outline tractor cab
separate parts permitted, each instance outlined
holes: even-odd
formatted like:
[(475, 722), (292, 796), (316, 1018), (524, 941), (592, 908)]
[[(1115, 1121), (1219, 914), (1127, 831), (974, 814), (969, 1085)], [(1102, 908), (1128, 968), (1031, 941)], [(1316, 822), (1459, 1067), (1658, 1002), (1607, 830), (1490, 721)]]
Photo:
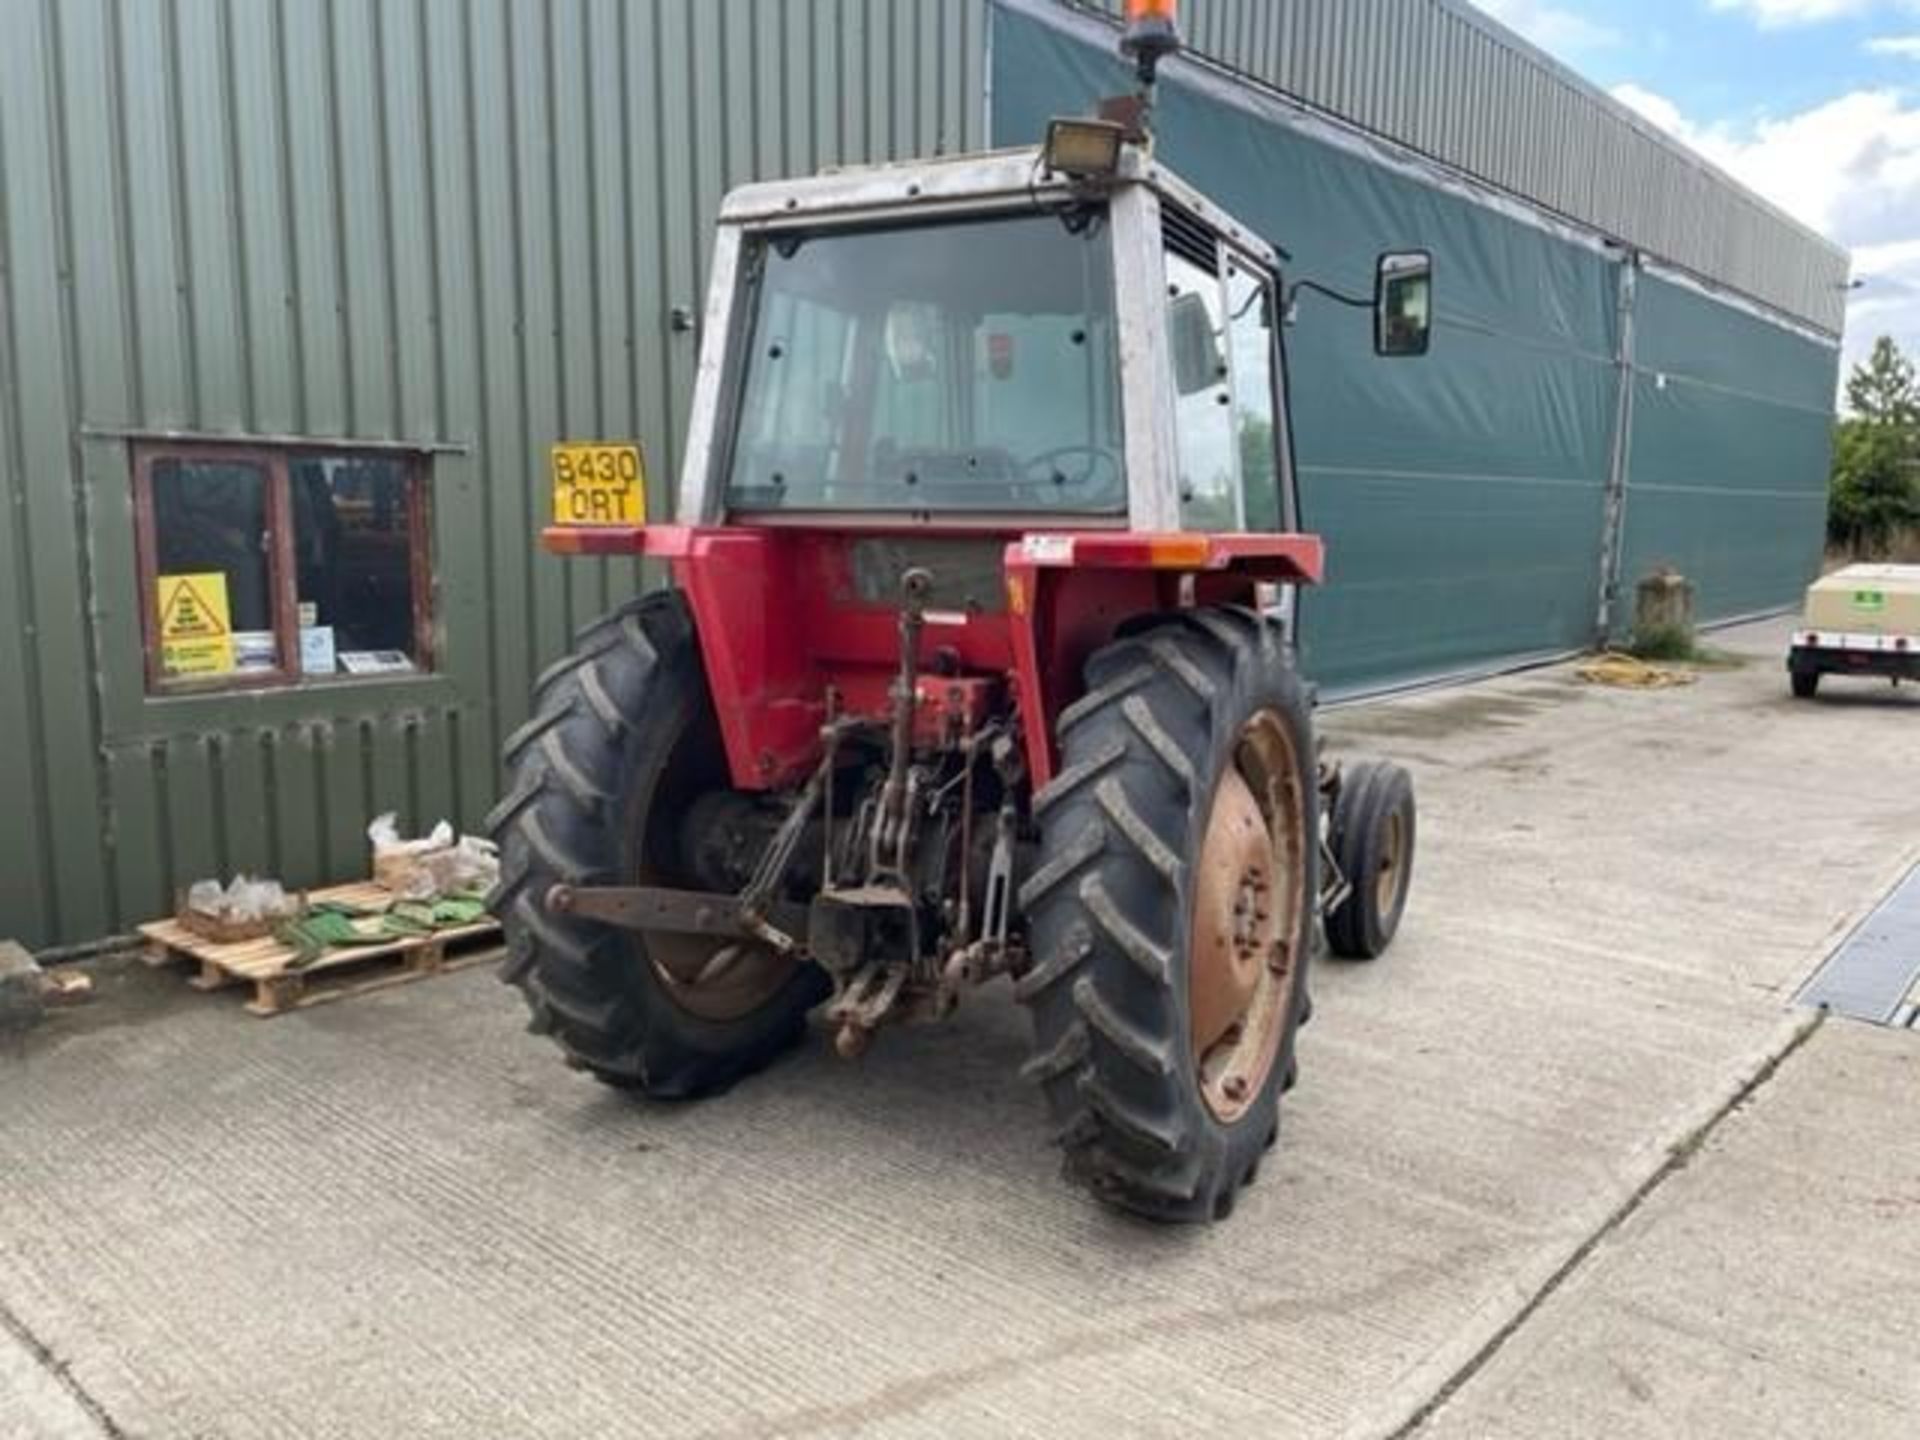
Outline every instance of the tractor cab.
[[(496, 813), (509, 976), (578, 1067), (661, 1096), (708, 1093), (771, 1060), (818, 1006), (843, 1055), (858, 1055), (884, 1024), (947, 1017), (965, 992), (1003, 976), (1035, 1016), (1031, 1077), (1048, 1092), (1072, 1171), (1113, 1202), (1168, 1220), (1221, 1216), (1273, 1140), (1320, 927), (1337, 951), (1368, 959), (1385, 949), (1404, 909), (1414, 836), (1411, 782), (1396, 766), (1323, 766), (1313, 743), (1310, 692), (1294, 668), (1292, 593), (1322, 577), (1322, 542), (1302, 526), (1292, 455), (1281, 328), (1291, 307), (1273, 247), (1156, 161), (1147, 131), (1153, 70), (1173, 41), (1166, 0), (1136, 0), (1128, 41), (1144, 90), (1093, 120), (1057, 120), (1037, 146), (746, 185), (722, 203), (682, 473), (667, 522), (653, 521), (636, 450), (557, 447), (551, 552), (655, 557), (674, 582), (583, 631), (574, 655), (542, 677), (534, 718), (508, 744), (511, 789)], [(1384, 256), (1371, 302), (1381, 354), (1424, 352), (1431, 306), (1425, 255)]]
[(738, 227), (728, 314), (730, 375), (705, 467), (688, 472), (687, 506), (702, 518), (775, 523), (809, 516), (950, 528), (1087, 528), (1163, 532), (1281, 531), (1294, 511), (1283, 426), (1278, 420), (1279, 352), (1273, 253), (1151, 162), (1139, 147), (1121, 146), (1111, 174), (1070, 175), (1053, 168), (1048, 147), (751, 187), (728, 198), (721, 223)]
[[(681, 517), (694, 523), (873, 522), (955, 528), (1100, 528), (1162, 533), (1278, 532), (1296, 527), (1297, 510), (1285, 413), (1281, 283), (1274, 249), (1173, 174), (1115, 122), (1055, 121), (1045, 145), (981, 156), (901, 164), (746, 187), (725, 200), (709, 318), (715, 403), (686, 469)], [(1424, 349), (1428, 270), (1417, 255), (1383, 258), (1375, 329), (1383, 349)]]

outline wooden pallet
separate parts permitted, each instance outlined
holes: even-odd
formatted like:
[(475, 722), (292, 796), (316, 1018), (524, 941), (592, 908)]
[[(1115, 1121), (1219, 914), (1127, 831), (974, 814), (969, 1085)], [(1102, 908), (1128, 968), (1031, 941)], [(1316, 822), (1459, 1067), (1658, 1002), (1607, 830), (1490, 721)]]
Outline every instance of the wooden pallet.
[[(500, 933), (497, 921), (489, 919), (422, 937), (407, 937), (377, 944), (335, 947), (302, 968), (289, 968), (298, 952), (272, 937), (229, 943), (210, 942), (171, 918), (137, 927), (147, 943), (143, 958), (155, 967), (183, 960), (199, 968), (189, 982), (197, 989), (212, 990), (239, 984), (254, 986), (245, 1008), (256, 1015), (270, 1016), (477, 964), (492, 957)], [(307, 896), (312, 903), (334, 902), (367, 909), (383, 909), (395, 898), (381, 886), (361, 882), (312, 891)]]

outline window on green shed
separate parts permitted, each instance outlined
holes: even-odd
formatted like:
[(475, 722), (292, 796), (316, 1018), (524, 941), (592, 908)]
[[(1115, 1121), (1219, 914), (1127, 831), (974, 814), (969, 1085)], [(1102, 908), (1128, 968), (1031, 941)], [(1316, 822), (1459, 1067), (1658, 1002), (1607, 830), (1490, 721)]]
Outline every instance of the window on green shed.
[(144, 444), (135, 447), (134, 478), (148, 689), (160, 693), (418, 673), (431, 668), (430, 563), (424, 467), (418, 456), (320, 448)]

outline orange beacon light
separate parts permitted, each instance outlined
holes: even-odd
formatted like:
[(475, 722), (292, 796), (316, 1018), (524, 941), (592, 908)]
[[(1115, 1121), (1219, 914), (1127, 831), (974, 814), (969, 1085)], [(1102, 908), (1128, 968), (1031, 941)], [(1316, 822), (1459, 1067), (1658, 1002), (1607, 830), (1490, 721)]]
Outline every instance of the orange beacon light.
[(1126, 24), (1120, 43), (1121, 51), (1135, 62), (1138, 77), (1143, 85), (1153, 85), (1159, 61), (1183, 48), (1177, 24), (1176, 0), (1126, 0), (1124, 15)]

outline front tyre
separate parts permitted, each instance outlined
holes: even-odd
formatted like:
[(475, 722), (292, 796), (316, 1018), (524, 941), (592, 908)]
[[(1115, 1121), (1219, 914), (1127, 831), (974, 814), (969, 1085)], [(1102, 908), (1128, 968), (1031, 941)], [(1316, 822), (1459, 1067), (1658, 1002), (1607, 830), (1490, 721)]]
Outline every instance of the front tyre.
[(1326, 916), (1326, 934), (1333, 953), (1350, 959), (1371, 960), (1385, 952), (1396, 934), (1408, 900), (1416, 841), (1416, 811), (1411, 776), (1402, 767), (1388, 762), (1363, 761), (1346, 768), (1334, 806), (1328, 839), (1334, 856), (1350, 887), (1346, 898)]
[(680, 596), (671, 592), (646, 595), (582, 631), (572, 653), (539, 678), (532, 718), (506, 742), (509, 790), (486, 822), (500, 847), (501, 881), (488, 902), (503, 924), (508, 950), (501, 976), (521, 990), (533, 1014), (532, 1028), (551, 1034), (574, 1064), (604, 1080), (673, 1099), (711, 1093), (766, 1063), (802, 1036), (806, 1011), (824, 995), (824, 975), (763, 947), (678, 935), (644, 935), (549, 911), (544, 899), (555, 884), (696, 884), (682, 823), (697, 797), (728, 785), (727, 769), (691, 619)]
[(1016, 987), (1034, 1017), (1035, 1053), (1026, 1071), (1043, 1086), (1072, 1175), (1111, 1203), (1155, 1219), (1187, 1221), (1224, 1218), (1277, 1135), (1279, 1099), (1293, 1072), (1295, 1035), (1306, 1003), (1306, 968), (1316, 917), (1316, 796), (1308, 702), (1278, 629), (1243, 611), (1219, 607), (1165, 618), (1096, 652), (1086, 667), (1087, 693), (1059, 716), (1060, 770), (1034, 802), (1042, 833), (1039, 861), (1021, 891), (1034, 961)]

